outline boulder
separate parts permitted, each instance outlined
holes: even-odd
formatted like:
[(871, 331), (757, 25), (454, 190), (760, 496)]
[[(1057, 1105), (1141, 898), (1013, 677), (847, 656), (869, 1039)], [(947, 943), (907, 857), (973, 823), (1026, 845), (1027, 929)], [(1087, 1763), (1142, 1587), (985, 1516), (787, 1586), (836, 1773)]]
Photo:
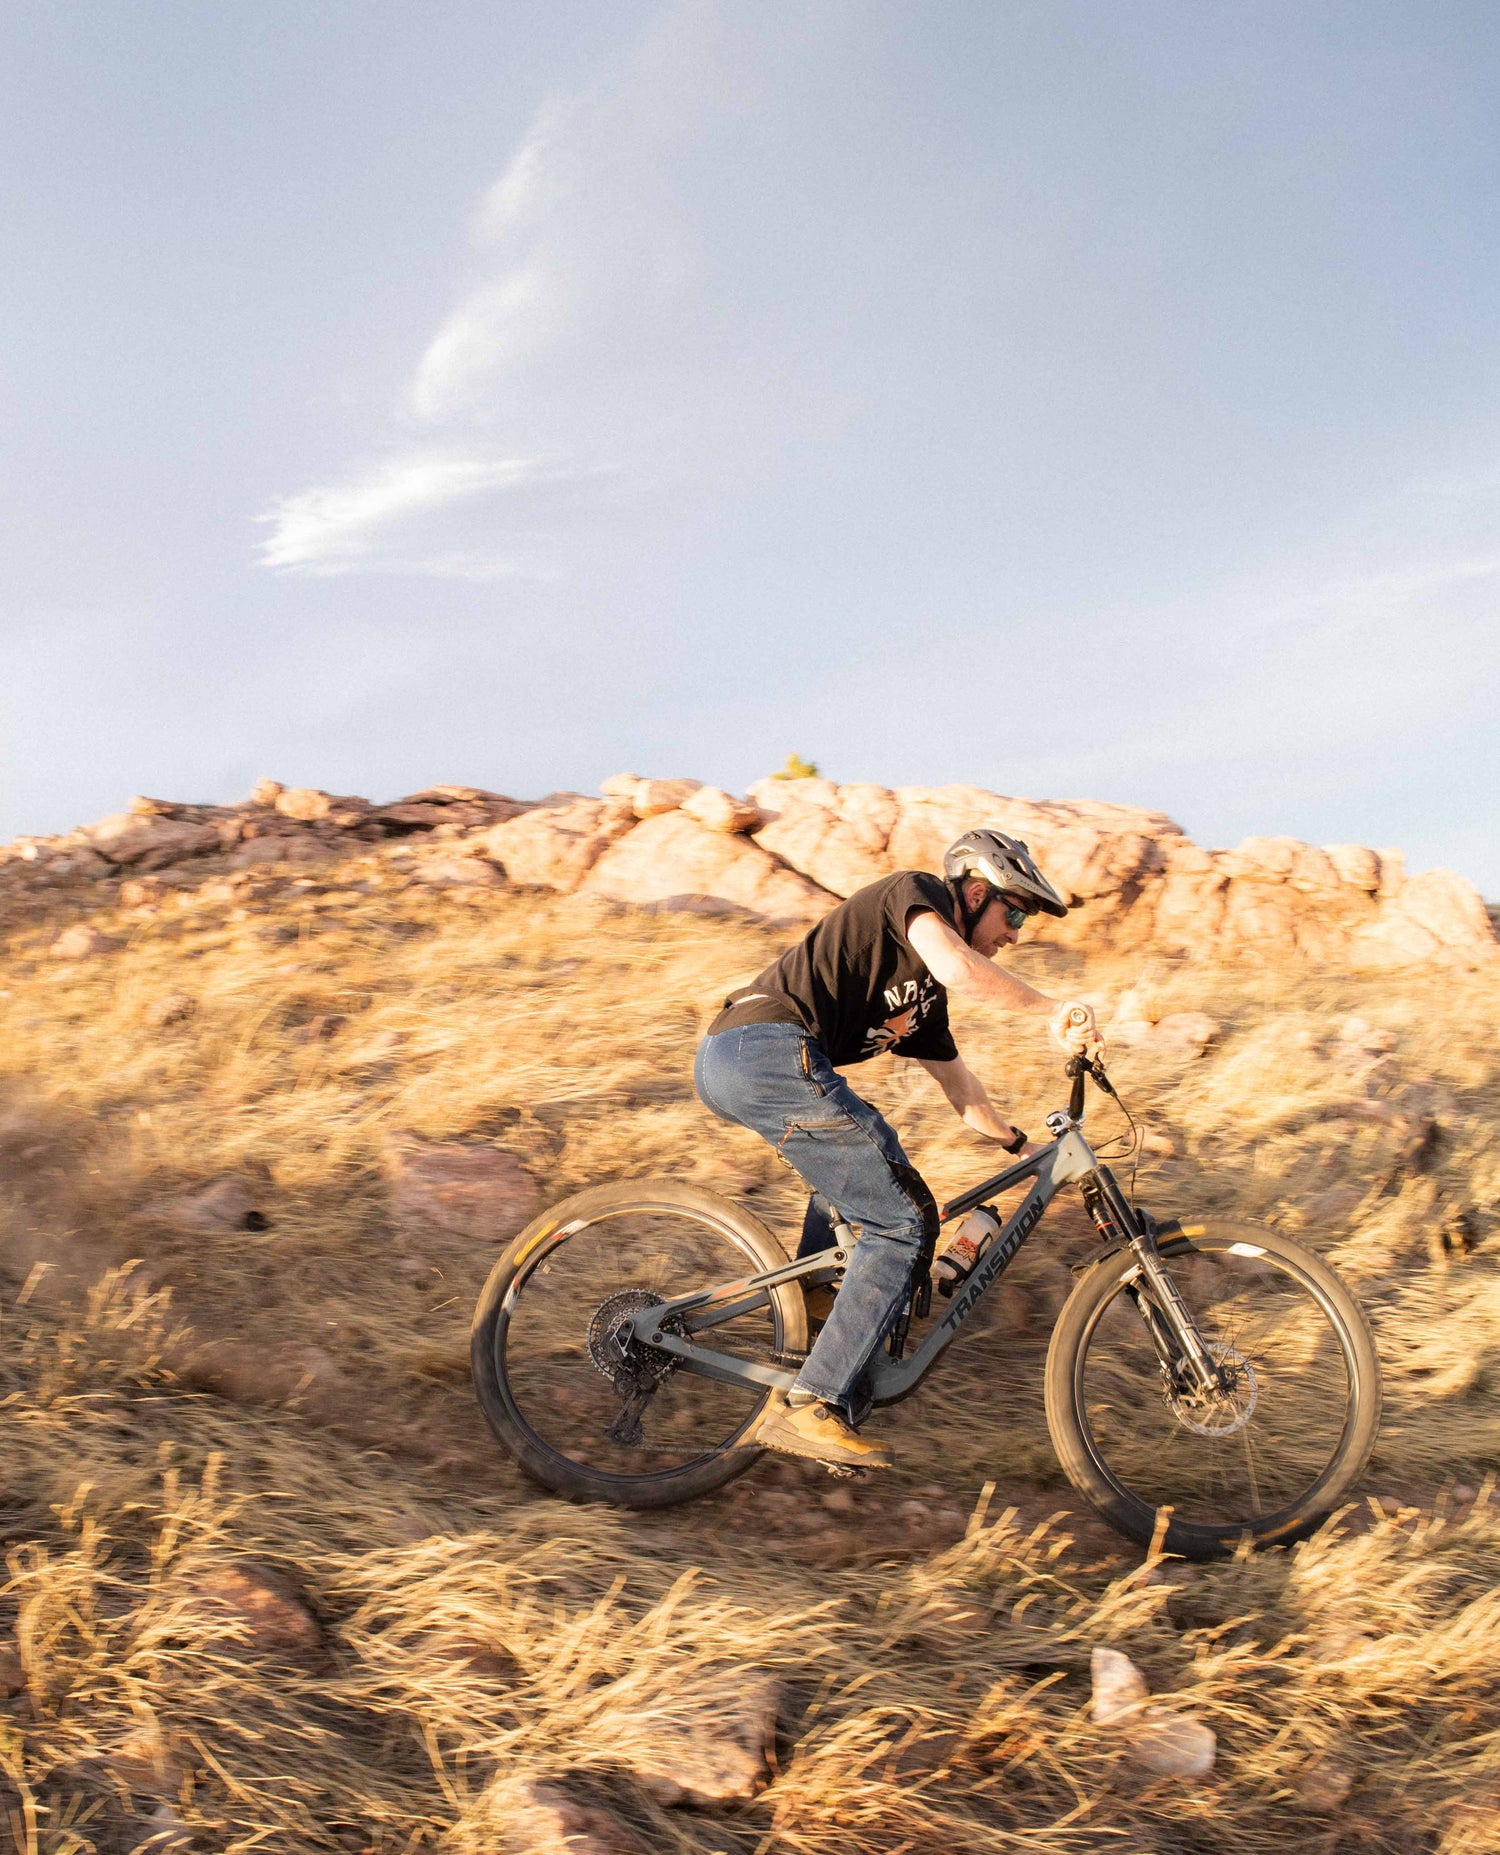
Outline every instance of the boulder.
[(424, 857), (411, 865), (410, 876), (417, 882), (437, 888), (501, 888), (505, 886), (505, 874), (496, 863), (482, 856), (449, 855), (438, 857)]
[(635, 1714), (617, 1752), (621, 1763), (649, 1795), (664, 1806), (714, 1809), (749, 1803), (768, 1782), (783, 1694), (781, 1682), (755, 1670), (728, 1669), (690, 1691), (673, 1695), (670, 1714)]
[(187, 1580), (188, 1608), (200, 1616), (226, 1625), (240, 1655), (311, 1669), (323, 1667), (327, 1657), (322, 1628), (282, 1574), (248, 1560), (218, 1561), (199, 1567)]
[(1149, 1696), (1149, 1689), (1144, 1676), (1129, 1657), (1122, 1652), (1102, 1646), (1095, 1646), (1091, 1655), (1091, 1714), (1096, 1725), (1111, 1726), (1136, 1716)]
[(369, 801), (339, 798), (319, 789), (293, 788), (280, 790), (271, 801), (276, 811), (295, 822), (312, 822), (324, 819), (337, 807), (361, 807), (368, 813)]
[(1216, 1737), (1210, 1727), (1192, 1716), (1178, 1714), (1157, 1703), (1151, 1703), (1145, 1677), (1126, 1654), (1098, 1645), (1091, 1654), (1092, 1699), (1091, 1710), (1095, 1725), (1124, 1729), (1131, 1758), (1142, 1767), (1160, 1776), (1202, 1777), (1212, 1770), (1216, 1759)]
[(221, 846), (216, 825), (195, 823), (154, 815), (144, 817), (128, 813), (104, 820), (88, 832), (92, 848), (112, 865), (148, 870), (189, 857), (216, 852)]
[(1381, 880), (1381, 859), (1375, 851), (1361, 846), (1342, 844), (1336, 844), (1322, 847), (1342, 883), (1372, 896), (1379, 891)]
[(627, 1825), (601, 1803), (582, 1794), (577, 1783), (523, 1773), (511, 1773), (492, 1781), (480, 1798), (471, 1822), (462, 1825), (453, 1841), (467, 1849), (476, 1845), (469, 1838), (475, 1828), (493, 1829), (499, 1840), (484, 1844), (510, 1855), (643, 1855), (642, 1846)]
[(537, 1187), (514, 1154), (490, 1144), (433, 1143), (407, 1132), (389, 1136), (383, 1155), (394, 1217), (403, 1230), (414, 1235), (434, 1228), (482, 1242), (503, 1242), (516, 1234), (537, 1209)]
[(142, 1207), (138, 1216), (185, 1234), (220, 1235), (248, 1231), (263, 1231), (269, 1228), (269, 1220), (260, 1207), (264, 1194), (243, 1178), (225, 1177), (191, 1191), (157, 1199)]
[(75, 960), (91, 958), (117, 949), (124, 944), (121, 940), (106, 935), (87, 923), (78, 923), (63, 931), (51, 944), (48, 950), (50, 957), (61, 960)]
[(1373, 918), (1353, 937), (1352, 951), (1357, 965), (1390, 966), (1430, 962), (1476, 964), (1496, 958), (1495, 929), (1481, 896), (1465, 879), (1446, 869), (1433, 869), (1403, 880), (1396, 892), (1383, 896)]
[(701, 787), (699, 781), (688, 779), (642, 779), (637, 785), (631, 800), (637, 819), (643, 820), (673, 811)]
[(822, 779), (760, 782), (751, 792), (768, 820), (756, 833), (758, 843), (835, 896), (846, 897), (896, 868), (887, 855), (887, 843), (897, 815), (896, 795), (880, 787), (857, 785), (838, 787)]
[(583, 799), (553, 807), (539, 807), (489, 829), (479, 840), (488, 854), (500, 864), (510, 881), (525, 886), (546, 887), (569, 893), (575, 891), (610, 846), (636, 826), (636, 816), (631, 802), (609, 797), (598, 801)]
[(759, 806), (750, 800), (737, 799), (722, 789), (705, 785), (688, 796), (678, 808), (707, 828), (728, 833), (752, 832), (760, 826), (764, 816)]
[(598, 858), (581, 886), (582, 892), (637, 906), (705, 913), (743, 911), (779, 926), (808, 926), (835, 904), (836, 897), (787, 867), (751, 838), (711, 830), (678, 810), (647, 819)]

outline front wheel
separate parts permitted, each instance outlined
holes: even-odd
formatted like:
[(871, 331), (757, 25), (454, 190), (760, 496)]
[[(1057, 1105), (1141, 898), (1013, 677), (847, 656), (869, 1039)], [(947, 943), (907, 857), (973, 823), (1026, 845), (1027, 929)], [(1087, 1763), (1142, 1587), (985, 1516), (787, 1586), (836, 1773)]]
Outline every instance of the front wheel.
[(1120, 1532), (1147, 1544), (1165, 1517), (1164, 1549), (1194, 1559), (1230, 1554), (1246, 1538), (1258, 1544), (1287, 1544), (1311, 1533), (1350, 1492), (1369, 1459), (1378, 1432), (1381, 1400), (1379, 1363), (1368, 1323), (1352, 1293), (1323, 1260), (1283, 1235), (1246, 1226), (1205, 1221), (1161, 1241), (1160, 1256), (1219, 1370), (1213, 1393), (1197, 1388), (1164, 1338), (1167, 1324), (1129, 1247), (1103, 1255), (1085, 1273), (1062, 1311), (1050, 1345), (1046, 1370), (1046, 1413), (1054, 1448), (1070, 1481)]
[[(498, 1439), (534, 1477), (562, 1494), (643, 1509), (674, 1504), (710, 1492), (751, 1466), (761, 1451), (746, 1439), (769, 1394), (761, 1386), (710, 1379), (679, 1363), (671, 1353), (621, 1339), (631, 1318), (651, 1306), (783, 1266), (787, 1260), (768, 1230), (741, 1206), (676, 1180), (647, 1179), (594, 1188), (554, 1206), (520, 1233), (491, 1272), (476, 1309), (471, 1338), (471, 1369), (481, 1409)], [(804, 1297), (796, 1281), (741, 1300), (734, 1317), (713, 1325), (702, 1337), (714, 1351), (760, 1362), (802, 1354), (807, 1341)]]

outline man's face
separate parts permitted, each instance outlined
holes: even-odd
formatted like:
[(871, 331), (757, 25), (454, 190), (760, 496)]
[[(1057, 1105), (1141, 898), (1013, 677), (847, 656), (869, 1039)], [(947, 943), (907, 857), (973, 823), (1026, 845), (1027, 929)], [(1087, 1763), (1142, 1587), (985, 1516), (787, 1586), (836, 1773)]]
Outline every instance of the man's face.
[(1003, 948), (1016, 944), (1020, 937), (1019, 931), (1011, 927), (1007, 919), (1008, 904), (1003, 897), (994, 896), (985, 883), (975, 881), (967, 887), (966, 898), (971, 909), (979, 904), (987, 893), (991, 895), (991, 900), (975, 923), (970, 938), (970, 945), (982, 958), (991, 958)]

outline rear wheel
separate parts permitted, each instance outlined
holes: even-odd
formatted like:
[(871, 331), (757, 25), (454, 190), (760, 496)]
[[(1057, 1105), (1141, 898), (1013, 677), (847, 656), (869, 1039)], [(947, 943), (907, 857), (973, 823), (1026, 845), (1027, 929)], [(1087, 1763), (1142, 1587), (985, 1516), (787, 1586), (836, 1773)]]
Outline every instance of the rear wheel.
[[(711, 1380), (678, 1364), (673, 1355), (618, 1338), (640, 1309), (785, 1264), (786, 1258), (766, 1227), (737, 1204), (674, 1180), (642, 1180), (595, 1188), (556, 1205), (519, 1235), (493, 1270), (475, 1311), (470, 1362), (479, 1402), (495, 1435), (531, 1474), (560, 1493), (635, 1507), (672, 1505), (717, 1488), (752, 1465), (761, 1451), (744, 1440), (769, 1395), (765, 1389)], [(806, 1347), (805, 1307), (796, 1283), (771, 1290), (754, 1306), (700, 1335), (705, 1346), (746, 1360), (801, 1353)]]
[(1279, 1233), (1225, 1223), (1204, 1223), (1161, 1242), (1162, 1261), (1190, 1311), (1220, 1373), (1213, 1393), (1199, 1391), (1179, 1360), (1163, 1360), (1152, 1335), (1152, 1298), (1133, 1252), (1126, 1248), (1101, 1257), (1080, 1281), (1061, 1314), (1049, 1348), (1046, 1377), (1047, 1422), (1062, 1466), (1075, 1487), (1121, 1532), (1149, 1544), (1166, 1510), (1165, 1549), (1195, 1559), (1229, 1554), (1246, 1537), (1260, 1543), (1286, 1543), (1308, 1535), (1350, 1492), (1369, 1459), (1378, 1432), (1381, 1396), (1378, 1359), (1367, 1320), (1349, 1289), (1323, 1260)]

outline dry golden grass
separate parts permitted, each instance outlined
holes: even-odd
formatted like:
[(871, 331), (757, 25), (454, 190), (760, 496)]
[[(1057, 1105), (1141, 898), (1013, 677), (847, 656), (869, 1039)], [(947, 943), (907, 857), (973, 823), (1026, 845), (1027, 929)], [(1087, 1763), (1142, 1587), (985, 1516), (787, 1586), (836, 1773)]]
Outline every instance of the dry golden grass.
[[(485, 1785), (495, 1772), (587, 1773), (652, 1850), (889, 1854), (935, 1850), (1426, 1850), (1448, 1855), (1500, 1848), (1500, 1509), (1485, 1480), (1500, 1451), (1500, 1073), (1489, 1037), (1500, 995), (1493, 976), (1370, 978), (1097, 966), (1041, 948), (1019, 958), (1045, 984), (1111, 998), (1142, 985), (1158, 1010), (1207, 1010), (1222, 1034), (1202, 1060), (1120, 1048), (1111, 1071), (1152, 1135), (1140, 1196), (1159, 1212), (1232, 1212), (1298, 1230), (1356, 1282), (1378, 1327), (1388, 1410), (1364, 1505), (1300, 1548), (1206, 1568), (1149, 1564), (1080, 1511), (1052, 1461), (1040, 1410), (1047, 1321), (1090, 1239), (1077, 1210), (1060, 1203), (996, 1297), (1000, 1308), (919, 1396), (883, 1420), (901, 1458), (892, 1484), (843, 1490), (798, 1464), (771, 1464), (699, 1507), (645, 1516), (567, 1506), (531, 1488), (489, 1442), (463, 1375), (469, 1313), (495, 1250), (447, 1234), (417, 1242), (394, 1223), (380, 1156), (389, 1135), (497, 1141), (522, 1157), (546, 1200), (608, 1177), (663, 1171), (726, 1185), (785, 1235), (800, 1202), (767, 1148), (708, 1117), (691, 1097), (691, 1050), (716, 997), (775, 951), (776, 937), (740, 923), (628, 914), (500, 891), (471, 899), (393, 882), (391, 855), (374, 852), (321, 877), (208, 883), (149, 912), (98, 917), (127, 946), (77, 965), (42, 957), (73, 902), (13, 931), (0, 1000), (4, 1050), (0, 1491), (24, 1692), (0, 1707), (4, 1804), (20, 1848), (65, 1852), (135, 1848), (172, 1812), (203, 1850), (486, 1850), (505, 1846)], [(621, 1775), (632, 1744), (727, 1664), (775, 1671), (793, 1698), (775, 1783), (739, 1815), (660, 1809)], [(1160, 1690), (1219, 1733), (1219, 1765), (1202, 1783), (1150, 1779), (1086, 1712), (1093, 1644), (1123, 1646)], [(264, 1661), (194, 1597), (201, 1569), (238, 1557), (281, 1571), (305, 1593), (327, 1636), (326, 1659), (287, 1670)], [(193, 1389), (184, 1329), (249, 1350), (297, 1345), (332, 1365), (334, 1390), (290, 1408)], [(863, 1075), (940, 1194), (991, 1169), (923, 1077), (876, 1064)], [(1062, 1085), (1036, 1025), (963, 1023), (963, 1046), (1022, 1124), (1037, 1127)], [(267, 1179), (270, 1231), (190, 1239), (136, 1214), (163, 1194), (231, 1172)], [(1333, 1770), (1353, 1779), (1346, 1800), (1321, 1815), (1306, 1801)], [(1352, 1036), (1337, 1034), (1352, 1013), (1391, 1037)], [(182, 995), (182, 1015), (151, 1027), (164, 995)]]

